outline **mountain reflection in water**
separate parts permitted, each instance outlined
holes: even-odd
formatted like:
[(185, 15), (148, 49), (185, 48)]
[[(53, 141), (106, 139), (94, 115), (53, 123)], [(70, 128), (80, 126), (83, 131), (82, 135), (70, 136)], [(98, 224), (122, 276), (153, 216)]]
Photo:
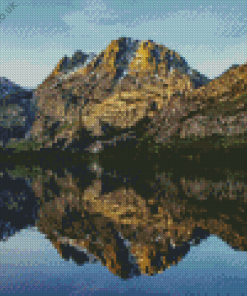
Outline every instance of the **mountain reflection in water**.
[[(33, 227), (49, 241), (62, 258), (84, 268), (89, 263), (99, 263), (121, 279), (132, 279), (133, 277), (145, 275), (152, 276), (165, 272), (172, 267), (178, 267), (189, 254), (193, 245), (200, 249), (200, 244), (211, 236), (216, 237), (240, 254), (246, 254), (247, 246), (247, 221), (246, 217), (247, 193), (246, 172), (241, 168), (237, 170), (229, 165), (209, 167), (207, 162), (202, 163), (181, 159), (172, 161), (168, 159), (155, 161), (141, 160), (119, 161), (100, 158), (93, 161), (84, 161), (70, 162), (68, 166), (60, 167), (53, 163), (42, 165), (30, 161), (31, 166), (16, 163), (1, 170), (0, 185), (0, 249), (0, 263), (4, 257), (4, 244), (10, 243), (23, 229)], [(234, 295), (245, 295), (240, 293)]]

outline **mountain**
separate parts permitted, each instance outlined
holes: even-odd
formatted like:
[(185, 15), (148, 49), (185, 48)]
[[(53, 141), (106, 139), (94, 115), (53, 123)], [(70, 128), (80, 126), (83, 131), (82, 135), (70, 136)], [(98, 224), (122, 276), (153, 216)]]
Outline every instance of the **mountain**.
[[(121, 128), (129, 129), (139, 120), (144, 117), (146, 110), (151, 103), (148, 96), (152, 97), (152, 87), (160, 91), (164, 90), (163, 79), (167, 80), (165, 93), (169, 94), (175, 90), (188, 90), (197, 88), (210, 81), (203, 75), (189, 67), (184, 59), (179, 56), (176, 52), (150, 41), (139, 41), (128, 38), (121, 38), (111, 42), (109, 46), (98, 55), (92, 55), (76, 52), (72, 58), (65, 57), (61, 59), (53, 71), (35, 91), (35, 95), (38, 99), (38, 105), (40, 109), (31, 133), (35, 142), (41, 142), (44, 147), (56, 147), (62, 142), (62, 146), (68, 147), (81, 137), (83, 130), (83, 139), (90, 137), (95, 138), (106, 134), (104, 130), (113, 130)], [(78, 65), (78, 60), (80, 64), (77, 68), (73, 66)], [(114, 100), (114, 108), (111, 104)], [(129, 97), (133, 97), (132, 102)], [(116, 117), (117, 112), (120, 116)]]
[(199, 88), (193, 90), (189, 93), (185, 93), (180, 96), (174, 96), (173, 100), (164, 102), (165, 107), (161, 113), (156, 112), (155, 117), (151, 124), (154, 128), (147, 127), (149, 136), (154, 139), (155, 144), (159, 143), (155, 150), (161, 143), (161, 147), (197, 148), (207, 150), (222, 148), (245, 147), (247, 142), (246, 136), (247, 128), (246, 122), (247, 110), (246, 101), (247, 103), (247, 63), (237, 67), (233, 67), (229, 69), (222, 75)]
[(1, 108), (0, 117), (0, 140), (3, 146), (7, 143), (9, 139), (14, 138), (24, 138), (28, 133), (35, 118), (35, 100), (33, 94), (33, 90), (23, 88), (4, 77), (0, 77), (0, 104)]
[[(191, 147), (191, 143), (199, 142), (194, 138), (202, 135), (202, 141), (200, 145), (205, 146), (205, 138), (209, 143), (216, 134), (220, 139), (220, 145), (225, 141), (229, 142), (229, 133), (234, 119), (226, 113), (235, 109), (235, 114), (246, 110), (243, 96), (246, 92), (246, 65), (234, 65), (218, 78), (211, 80), (188, 66), (187, 62), (177, 52), (150, 40), (144, 41), (134, 40), (125, 37), (113, 41), (101, 52), (97, 55), (77, 51), (71, 58), (63, 57), (52, 72), (35, 91), (35, 95), (39, 109), (30, 133), (31, 141), (27, 143), (17, 143), (20, 148), (33, 147), (39, 148), (85, 149), (98, 142), (113, 145), (122, 141), (122, 136), (138, 145), (148, 140), (155, 148), (166, 147), (173, 145)], [(213, 127), (203, 128), (208, 123), (212, 121), (213, 112)], [(227, 127), (222, 123), (218, 123), (221, 119), (227, 121)], [(197, 124), (202, 128), (197, 133)], [(237, 131), (237, 137), (242, 137), (243, 131), (240, 136)]]

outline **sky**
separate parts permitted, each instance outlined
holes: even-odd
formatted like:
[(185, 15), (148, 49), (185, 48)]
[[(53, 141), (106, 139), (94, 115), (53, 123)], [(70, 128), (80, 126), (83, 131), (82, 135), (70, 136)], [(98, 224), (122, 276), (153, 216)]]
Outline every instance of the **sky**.
[(151, 40), (178, 52), (187, 62), (189, 66), (212, 79), (218, 77), (233, 64), (242, 64), (247, 62), (247, 0), (185, 0), (74, 0), (22, 0), (11, 2), (0, 0), (0, 77), (5, 77), (23, 87), (30, 88), (37, 88), (52, 71), (60, 59), (66, 55), (71, 57), (76, 50), (99, 53), (107, 47), (111, 41), (123, 37), (130, 37), (136, 40)]

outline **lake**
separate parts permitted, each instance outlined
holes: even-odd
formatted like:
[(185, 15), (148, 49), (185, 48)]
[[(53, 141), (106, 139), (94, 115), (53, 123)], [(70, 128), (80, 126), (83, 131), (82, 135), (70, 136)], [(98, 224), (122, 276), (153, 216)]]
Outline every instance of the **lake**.
[(0, 173), (0, 295), (127, 295), (247, 295), (247, 190), (246, 169), (243, 161), (217, 157), (213, 158), (208, 156), (198, 160), (180, 157), (166, 157), (153, 158), (112, 155), (106, 157), (95, 155), (89, 158), (78, 155), (53, 153), (42, 156), (31, 157), (26, 154), (11, 157), (1, 162)]

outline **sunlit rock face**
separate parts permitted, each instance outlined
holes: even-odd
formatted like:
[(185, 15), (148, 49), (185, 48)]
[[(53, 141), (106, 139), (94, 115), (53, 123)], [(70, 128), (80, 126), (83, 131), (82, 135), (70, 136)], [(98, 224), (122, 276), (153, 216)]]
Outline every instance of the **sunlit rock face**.
[[(216, 235), (232, 247), (247, 252), (246, 218), (245, 214), (246, 208), (247, 186), (243, 172), (224, 170), (220, 173), (221, 178), (191, 176), (192, 170), (188, 176), (180, 176), (175, 172), (159, 168), (152, 178), (134, 181), (130, 176), (122, 176), (120, 172), (104, 170), (98, 163), (90, 164), (90, 171), (97, 172), (93, 181), (89, 182), (83, 181), (89, 179), (85, 170), (82, 179), (67, 171), (60, 175), (50, 170), (40, 170), (39, 176), (34, 177), (31, 185), (36, 197), (40, 199), (40, 208), (36, 225), (52, 243), (62, 257), (66, 259), (73, 258), (75, 262), (85, 262), (99, 260), (112, 272), (123, 278), (129, 278), (140, 274), (154, 275), (159, 273), (182, 260), (190, 250), (190, 246), (198, 244), (212, 234)], [(212, 171), (211, 176), (217, 175)]]
[(18, 85), (3, 77), (0, 77), (0, 109), (1, 107), (0, 116), (0, 136), (1, 146), (5, 146), (6, 143), (12, 138), (20, 139), (21, 138), (28, 138), (29, 132), (34, 121), (36, 109), (35, 108), (35, 99), (32, 90), (24, 89)]
[[(32, 135), (37, 141), (45, 139), (45, 147), (51, 147), (64, 138), (64, 147), (70, 146), (77, 138), (81, 140), (80, 131), (85, 130), (90, 132), (91, 142), (107, 135), (107, 127), (113, 128), (117, 132), (126, 129), (133, 131), (137, 123), (146, 117), (152, 118), (152, 109), (162, 110), (165, 101), (169, 99), (176, 92), (182, 93), (193, 90), (211, 81), (197, 71), (190, 68), (185, 61), (178, 53), (152, 41), (140, 41), (129, 38), (121, 38), (111, 42), (107, 48), (97, 55), (78, 52), (71, 58), (63, 58), (51, 74), (37, 89), (35, 94), (39, 99), (38, 103), (40, 111), (32, 130)], [(52, 138), (48, 133), (52, 128)], [(59, 124), (54, 128), (54, 122)]]

